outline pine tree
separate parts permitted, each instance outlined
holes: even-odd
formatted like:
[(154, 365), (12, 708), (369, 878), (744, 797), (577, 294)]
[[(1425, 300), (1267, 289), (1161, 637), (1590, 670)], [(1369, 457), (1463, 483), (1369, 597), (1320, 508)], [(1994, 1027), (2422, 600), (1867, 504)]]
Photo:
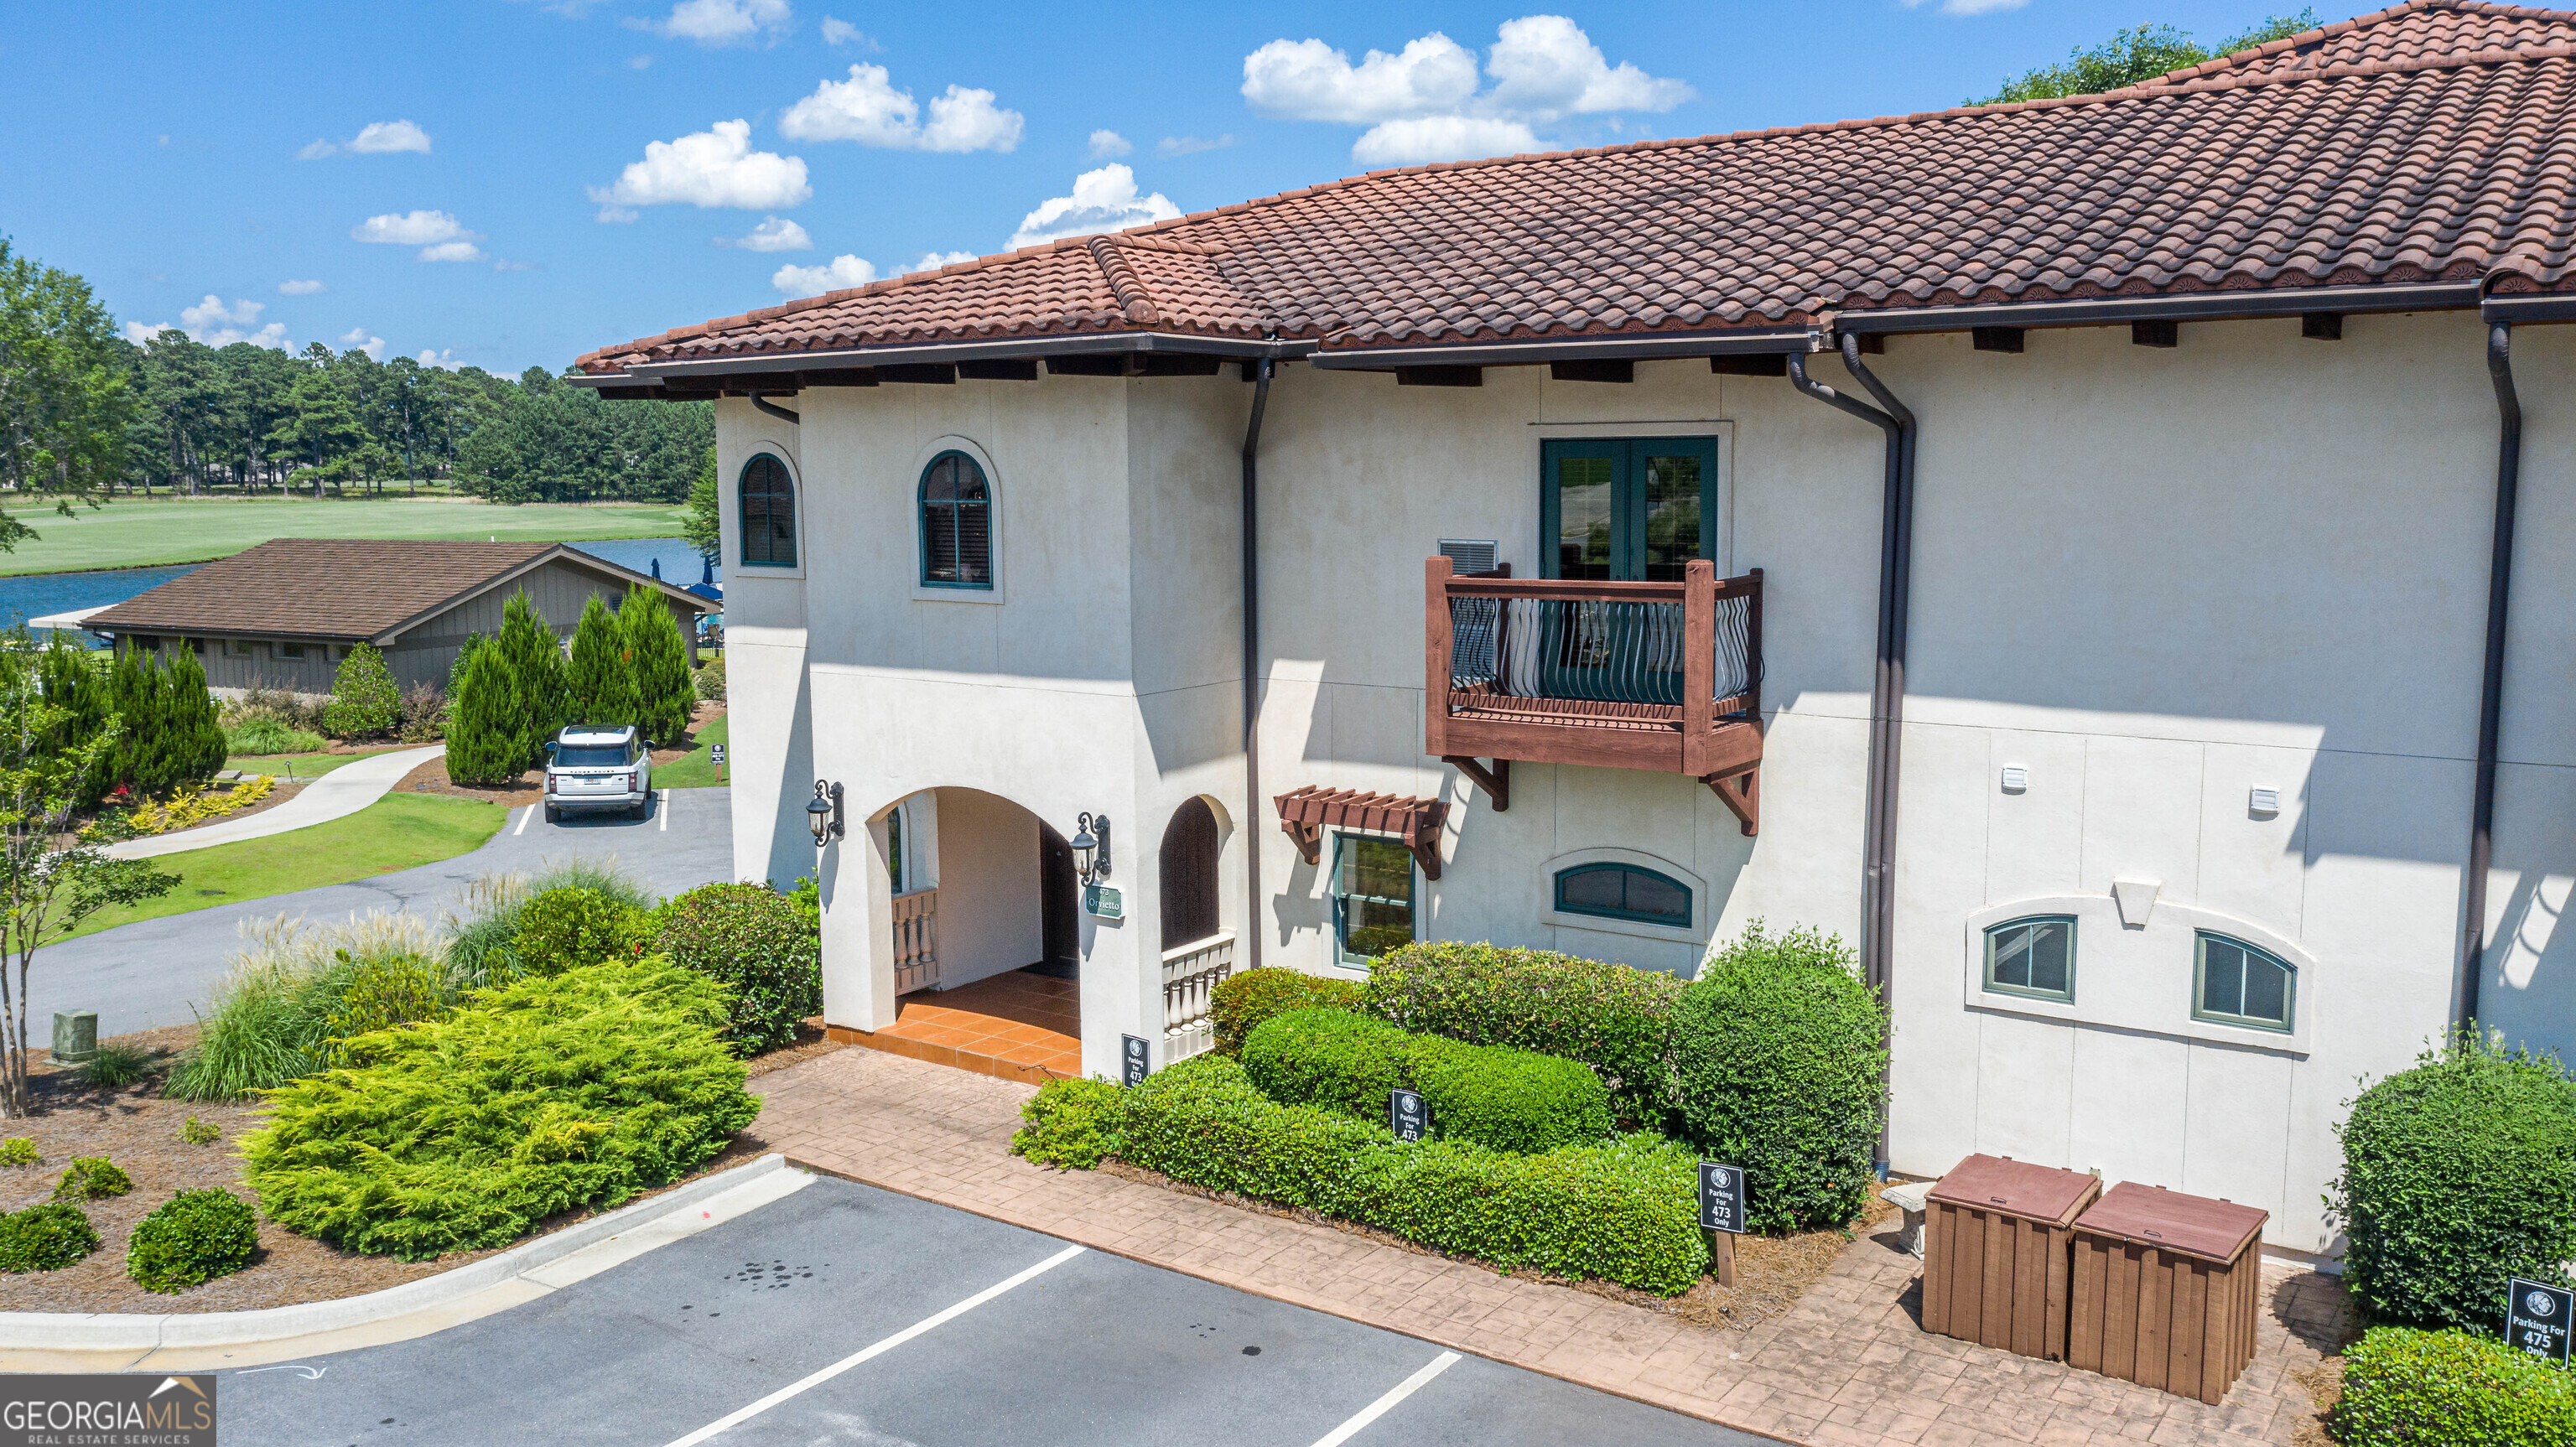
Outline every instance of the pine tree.
[(563, 653), (550, 626), (523, 589), (505, 604), (504, 624), (492, 647), (476, 651), (477, 662), (485, 652), (493, 652), (510, 677), (516, 712), (517, 741), (513, 771), (542, 765), (545, 758), (545, 747), (567, 721), (568, 703)]
[(122, 725), (110, 755), (112, 785), (123, 786), (144, 797), (156, 797), (168, 791), (157, 756), (161, 722), (163, 683), (156, 660), (148, 662), (142, 649), (129, 645), (120, 647), (110, 673), (110, 707)]
[(619, 615), (613, 615), (595, 592), (587, 603), (572, 640), (566, 675), (569, 721), (612, 726), (638, 721), (638, 681), (632, 661), (632, 651)]
[(666, 747), (676, 744), (689, 727), (695, 704), (695, 687), (688, 670), (685, 641), (670, 608), (658, 590), (639, 589), (629, 593), (620, 608), (618, 622), (625, 640), (636, 696), (638, 721), (647, 737)]
[(223, 768), (228, 752), (228, 743), (202, 665), (193, 651), (182, 651), (172, 660), (169, 670), (169, 708), (165, 724), (176, 773), (182, 783), (203, 783)]
[(381, 654), (372, 645), (362, 642), (352, 647), (335, 672), (332, 700), (322, 715), (325, 730), (340, 738), (376, 737), (391, 733), (401, 721), (401, 692)]
[(494, 786), (508, 783), (522, 771), (524, 739), (515, 681), (498, 646), (484, 646), (473, 650), (457, 683), (451, 715), (446, 734), (446, 768), (452, 782), (472, 786)]

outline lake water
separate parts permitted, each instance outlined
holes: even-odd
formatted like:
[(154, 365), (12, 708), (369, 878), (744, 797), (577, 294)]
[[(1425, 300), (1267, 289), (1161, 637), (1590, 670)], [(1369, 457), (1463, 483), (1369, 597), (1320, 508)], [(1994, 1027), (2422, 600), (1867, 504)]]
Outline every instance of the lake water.
[[(117, 604), (193, 571), (197, 565), (17, 576), (0, 578), (0, 629), (14, 628), (29, 618)], [(664, 580), (683, 587), (700, 581), (704, 565), (700, 555), (680, 538), (665, 538), (575, 542), (572, 547), (648, 575), (657, 560)]]

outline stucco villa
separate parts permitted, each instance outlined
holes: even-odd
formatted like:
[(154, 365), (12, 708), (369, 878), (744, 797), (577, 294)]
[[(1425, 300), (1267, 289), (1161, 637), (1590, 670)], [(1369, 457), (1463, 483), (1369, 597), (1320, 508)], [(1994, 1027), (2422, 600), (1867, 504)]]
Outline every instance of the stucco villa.
[(508, 599), (524, 589), (558, 636), (569, 639), (592, 596), (615, 608), (629, 591), (642, 588), (661, 595), (685, 637), (694, 641), (696, 618), (721, 604), (563, 544), (408, 540), (386, 541), (279, 538), (210, 564), (111, 607), (35, 621), (107, 635), (117, 646), (195, 653), (216, 692), (233, 693), (258, 685), (310, 695), (330, 694), (338, 664), (361, 641), (380, 649), (398, 685), (446, 684), (455, 658), (469, 635), (497, 635)]
[(641, 338), (582, 359), (608, 397), (719, 397), (739, 876), (823, 881), (825, 1015), (846, 1036), (879, 1038), (911, 1007), (1036, 964), (1076, 978), (1080, 1071), (1117, 1076), (1133, 1036), (1154, 1068), (1200, 1047), (1207, 984), (1254, 964), (1355, 975), (1403, 939), (1494, 940), (1685, 972), (1756, 918), (1854, 939), (1895, 1014), (1889, 1167), (1929, 1176), (1980, 1150), (2251, 1203), (2270, 1211), (2270, 1249), (2304, 1257), (2339, 1249), (2320, 1208), (2341, 1101), (2466, 1017), (2527, 1044), (2576, 1052), (2576, 941), (2555, 938), (2576, 870), (2576, 575), (2547, 561), (2575, 539), (2576, 214), (2576, 13), (2420, 0), (2110, 94), (1378, 172), (1117, 234), (1063, 241)]

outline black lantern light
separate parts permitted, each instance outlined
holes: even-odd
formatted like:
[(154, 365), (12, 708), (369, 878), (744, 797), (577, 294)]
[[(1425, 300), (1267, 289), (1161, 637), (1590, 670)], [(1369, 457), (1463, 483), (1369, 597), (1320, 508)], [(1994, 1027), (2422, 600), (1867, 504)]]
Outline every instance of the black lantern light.
[(1084, 884), (1097, 884), (1111, 874), (1110, 847), (1110, 821), (1108, 816), (1084, 812), (1079, 816), (1077, 833), (1068, 843), (1074, 853), (1078, 876)]
[(845, 830), (843, 812), (843, 790), (840, 784), (816, 780), (813, 798), (806, 806), (809, 824), (818, 848), (826, 846), (832, 838), (843, 836)]

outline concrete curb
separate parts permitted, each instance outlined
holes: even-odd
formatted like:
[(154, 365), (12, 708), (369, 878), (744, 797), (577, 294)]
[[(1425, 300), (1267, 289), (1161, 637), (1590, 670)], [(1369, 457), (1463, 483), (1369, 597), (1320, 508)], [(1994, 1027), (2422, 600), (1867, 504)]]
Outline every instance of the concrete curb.
[(448, 1305), (526, 1275), (592, 1245), (652, 1223), (675, 1212), (789, 1169), (784, 1156), (773, 1153), (456, 1269), (391, 1288), (337, 1300), (238, 1312), (150, 1315), (131, 1313), (0, 1313), (0, 1352), (145, 1354), (170, 1347), (209, 1348), (252, 1344), (368, 1326)]

